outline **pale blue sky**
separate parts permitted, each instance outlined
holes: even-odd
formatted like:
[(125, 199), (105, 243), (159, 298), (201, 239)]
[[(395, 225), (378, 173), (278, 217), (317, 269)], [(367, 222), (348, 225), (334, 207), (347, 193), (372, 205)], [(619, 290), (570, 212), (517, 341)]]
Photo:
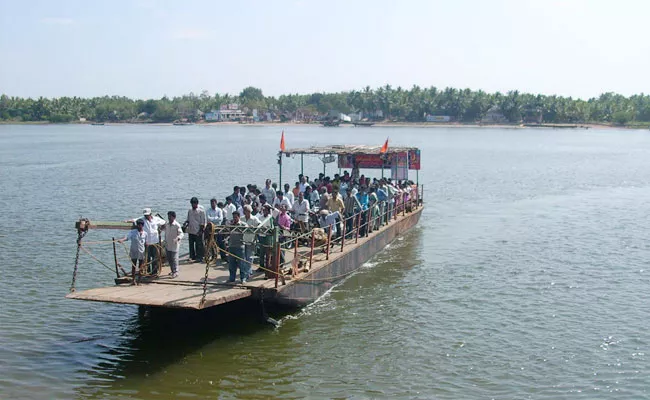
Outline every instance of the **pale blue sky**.
[(121, 1), (28, 1), (0, 0), (0, 93), (19, 96), (67, 96), (123, 95), (140, 98), (155, 98), (202, 91), (237, 94), (244, 86), (260, 86), (267, 95), (349, 90), (388, 84), (409, 88), (413, 85), (481, 89), (488, 91), (516, 90), (587, 98), (608, 91), (631, 94), (650, 91), (650, 1), (548, 0), (533, 1), (515, 0), (396, 1), (382, 0), (315, 1), (301, 0), (165, 1), (145, 0)]

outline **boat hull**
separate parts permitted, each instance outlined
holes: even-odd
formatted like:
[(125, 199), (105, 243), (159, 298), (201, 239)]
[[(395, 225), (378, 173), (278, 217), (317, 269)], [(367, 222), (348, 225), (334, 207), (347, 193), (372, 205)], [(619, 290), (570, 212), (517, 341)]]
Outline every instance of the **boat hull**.
[(338, 283), (345, 279), (394, 240), (416, 225), (420, 219), (423, 207), (417, 209), (406, 215), (406, 217), (388, 225), (382, 230), (373, 234), (364, 242), (344, 253), (331, 258), (331, 262), (311, 273), (298, 281), (293, 281), (290, 285), (278, 287), (278, 291), (270, 298), (265, 295), (265, 300), (286, 306), (297, 307), (302, 307), (316, 300)]

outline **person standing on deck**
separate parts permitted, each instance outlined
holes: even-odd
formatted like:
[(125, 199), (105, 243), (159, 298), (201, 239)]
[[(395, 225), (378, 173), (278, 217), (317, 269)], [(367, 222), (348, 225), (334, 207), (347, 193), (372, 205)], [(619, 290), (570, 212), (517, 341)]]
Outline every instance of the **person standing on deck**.
[(345, 205), (343, 201), (340, 197), (338, 192), (334, 191), (331, 196), (327, 203), (327, 209), (331, 212), (340, 212), (342, 215), (345, 209)]
[[(215, 197), (210, 200), (211, 206), (206, 212), (207, 221), (215, 227), (223, 224), (223, 209), (222, 211), (223, 203), (220, 208)], [(219, 249), (223, 249), (222, 244), (223, 240), (220, 234), (215, 234), (215, 240)], [(218, 259), (218, 254), (215, 254), (215, 261), (217, 257)]]
[(361, 210), (361, 206), (353, 190), (347, 190), (347, 196), (344, 201), (345, 207), (345, 213), (346, 235), (347, 238), (351, 237), (353, 230), (354, 225), (356, 224), (354, 216)]
[[(259, 234), (259, 245), (260, 243), (259, 256), (260, 266), (262, 267), (266, 277), (269, 278), (273, 276), (271, 272), (271, 256), (273, 248), (272, 247), (274, 238), (272, 233)], [(271, 212), (272, 208), (269, 204), (265, 204), (262, 208), (261, 223), (259, 226), (272, 229), (275, 225), (275, 219)]]
[(320, 196), (318, 192), (317, 188), (315, 184), (310, 185), (311, 189), (309, 191), (309, 195), (308, 200), (309, 198), (311, 208), (317, 208), (319, 205)]
[[(249, 275), (252, 268), (253, 260), (253, 256), (255, 252), (256, 244), (256, 233), (246, 233), (243, 235), (244, 247), (244, 258), (248, 264), (248, 271)], [(243, 208), (244, 215), (243, 222), (249, 227), (257, 227), (262, 223), (257, 217), (252, 215), (252, 209), (251, 205), (246, 204)]]
[(361, 186), (357, 194), (357, 198), (361, 206), (361, 217), (360, 236), (367, 236), (368, 228), (368, 211), (369, 201), (365, 186)]
[[(329, 200), (328, 199), (327, 208), (331, 213), (338, 213), (339, 216), (343, 216), (345, 209), (345, 205), (343, 201), (339, 195), (338, 191), (333, 191)], [(336, 230), (336, 238), (341, 231), (341, 230), (337, 221), (336, 225), (337, 229)]]
[(381, 218), (380, 224), (384, 224), (386, 222), (388, 215), (388, 194), (385, 183), (385, 179), (381, 179), (379, 183), (379, 187), (377, 189), (377, 197), (379, 201), (379, 205)]
[(302, 192), (298, 192), (297, 198), (292, 207), (292, 211), (295, 219), (298, 223), (300, 227), (300, 232), (306, 232), (308, 227), (309, 215), (310, 207), (308, 201), (304, 199), (304, 195)]
[(275, 208), (279, 208), (283, 206), (284, 206), (288, 209), (292, 208), (291, 207), (291, 204), (282, 191), (277, 191), (276, 193), (276, 197), (273, 203), (273, 207)]
[[(129, 257), (132, 263), (132, 277), (133, 279), (132, 284), (136, 285), (136, 275), (141, 277), (144, 263), (145, 247), (147, 235), (144, 231), (144, 220), (138, 219), (136, 222), (136, 229), (131, 230), (124, 238), (117, 240), (120, 244), (130, 239), (131, 243), (129, 253)], [(136, 263), (138, 266), (138, 270), (136, 273)]]
[(188, 224), (187, 231), (189, 235), (189, 251), (190, 259), (200, 263), (203, 263), (203, 254), (204, 250), (203, 245), (203, 232), (207, 223), (206, 213), (203, 207), (199, 205), (199, 199), (193, 196), (190, 202), (192, 208), (188, 210), (186, 223)]
[(171, 270), (170, 274), (172, 278), (176, 278), (178, 276), (179, 256), (179, 249), (181, 240), (184, 236), (181, 225), (176, 220), (176, 215), (175, 211), (170, 211), (167, 213), (169, 222), (164, 227), (165, 237), (166, 257)]
[(295, 184), (295, 186), (292, 190), (292, 192), (294, 196), (294, 203), (296, 198), (297, 199), (298, 194), (301, 193), (300, 187), (300, 183), (298, 180)]
[[(290, 236), (290, 231), (293, 221), (287, 212), (288, 208), (284, 205), (280, 205), (278, 210), (277, 219), (277, 224), (280, 228), (279, 237), (279, 241), (281, 245), (285, 242), (289, 234)], [(280, 261), (281, 264), (285, 262), (284, 251), (285, 250), (281, 250)]]
[(327, 193), (327, 189), (324, 187), (322, 187), (318, 190), (320, 191), (319, 204), (319, 208), (320, 210), (327, 209), (327, 205), (329, 201), (330, 197), (331, 196)]
[(374, 187), (370, 187), (369, 190), (369, 212), (368, 210), (369, 215), (368, 220), (370, 221), (369, 228), (374, 231), (379, 228), (379, 201)]
[(223, 211), (218, 206), (217, 200), (213, 197), (210, 201), (210, 208), (206, 212), (207, 221), (217, 226), (223, 224)]
[(306, 189), (309, 185), (308, 180), (307, 182), (307, 177), (301, 174), (299, 177), (299, 188), (300, 192), (304, 193)]
[[(250, 275), (250, 265), (244, 265), (248, 263), (243, 262), (244, 258), (244, 249), (243, 234), (235, 231), (230, 232), (228, 244), (228, 251), (230, 254), (228, 255), (229, 277), (228, 283), (235, 283), (237, 270), (239, 267), (241, 283), (245, 285)], [(244, 222), (240, 220), (240, 215), (236, 210), (233, 214), (233, 219), (230, 224), (231, 226), (242, 227), (247, 226)]]
[(293, 204), (294, 200), (294, 196), (288, 183), (285, 183), (284, 186), (284, 196), (289, 202), (289, 207), (287, 208), (291, 208), (291, 204)]
[(231, 196), (227, 196), (229, 197), (226, 197), (226, 204), (223, 209), (224, 213), (224, 219), (223, 224), (225, 225), (230, 224), (233, 218), (232, 219), (232, 215), (236, 210), (237, 212), (237, 208), (233, 203), (233, 201)]
[[(152, 215), (152, 212), (150, 208), (145, 208), (143, 211), (143, 217), (137, 219), (143, 221), (143, 229), (147, 236), (146, 241), (146, 252), (147, 272), (150, 274), (157, 274), (157, 259), (158, 250), (156, 246), (158, 246), (160, 242), (159, 230), (165, 226), (165, 221), (157, 216)], [(135, 220), (130, 220), (127, 222), (135, 222)]]
[(233, 192), (230, 196), (232, 199), (233, 204), (237, 207), (241, 206), (243, 203), (243, 197), (241, 193), (240, 192), (240, 187), (238, 186), (234, 186), (233, 191)]

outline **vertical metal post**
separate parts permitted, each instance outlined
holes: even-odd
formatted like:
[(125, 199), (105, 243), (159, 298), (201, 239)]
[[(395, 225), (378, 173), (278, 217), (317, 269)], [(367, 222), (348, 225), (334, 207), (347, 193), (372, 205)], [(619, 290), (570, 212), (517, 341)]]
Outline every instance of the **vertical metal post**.
[[(163, 254), (162, 253), (163, 249), (162, 244), (162, 236), (159, 232), (159, 243), (158, 252), (157, 265), (158, 263), (157, 274), (154, 276), (158, 276), (162, 273), (162, 269), (163, 263), (162, 258)], [(203, 248), (203, 252), (204, 260), (208, 260), (206, 256), (205, 258), (205, 245)], [(206, 262), (206, 264), (210, 264), (207, 261)]]
[(313, 265), (313, 257), (315, 241), (315, 236), (313, 228), (312, 231), (311, 239), (310, 254), (309, 265), (310, 269), (311, 269)]
[(297, 268), (299, 260), (298, 259), (298, 239), (294, 239), (294, 261), (292, 264), (292, 274), (294, 277), (297, 273)]
[(415, 207), (416, 209), (419, 205), (419, 188), (420, 187), (416, 186), (415, 197)]
[(397, 200), (397, 196), (395, 196), (394, 201), (394, 205), (392, 211), (392, 215), (393, 213), (394, 220), (397, 220), (398, 209)]
[(345, 217), (343, 220), (343, 224), (341, 240), (341, 252), (343, 252), (344, 248), (345, 238), (346, 234), (346, 230), (347, 222), (346, 224), (347, 219)]
[(332, 225), (329, 225), (327, 241), (326, 256), (326, 260), (330, 259), (329, 258), (330, 249), (331, 243), (332, 229)]
[(419, 170), (416, 170), (416, 185), (419, 186)]
[(356, 223), (357, 221), (356, 234), (355, 243), (358, 243), (359, 234), (361, 222), (361, 211), (357, 214)]
[(304, 154), (301, 154), (301, 175), (304, 175)]
[(276, 226), (274, 229), (274, 245), (275, 245), (274, 249), (275, 263), (274, 261), (275, 281), (275, 288), (279, 287), (278, 286), (279, 274), (279, 268), (281, 251), (280, 247), (279, 236), (279, 230)]
[(323, 175), (326, 176), (326, 164), (323, 160)]
[(119, 278), (118, 261), (117, 262), (116, 248), (115, 239), (113, 236), (112, 241), (115, 267), (116, 277)]

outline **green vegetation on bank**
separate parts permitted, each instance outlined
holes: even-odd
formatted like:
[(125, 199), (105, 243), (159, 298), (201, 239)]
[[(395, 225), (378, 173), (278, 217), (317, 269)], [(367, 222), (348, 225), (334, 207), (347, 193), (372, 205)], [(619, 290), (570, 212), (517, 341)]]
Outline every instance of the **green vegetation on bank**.
[(120, 96), (87, 98), (69, 97), (36, 99), (0, 96), (0, 121), (26, 122), (31, 121), (67, 122), (78, 121), (82, 118), (90, 121), (107, 122), (169, 122), (179, 119), (200, 120), (205, 112), (217, 109), (223, 104), (238, 103), (249, 116), (255, 108), (261, 113), (269, 112), (281, 119), (302, 118), (306, 115), (324, 115), (333, 109), (343, 113), (362, 113), (366, 116), (393, 121), (418, 122), (425, 121), (426, 115), (450, 116), (454, 121), (470, 123), (480, 121), (489, 113), (497, 112), (503, 116), (505, 122), (518, 122), (531, 116), (541, 116), (544, 123), (600, 123), (637, 126), (647, 126), (650, 121), (650, 95), (639, 94), (628, 97), (613, 93), (605, 93), (596, 98), (585, 100), (568, 97), (539, 95), (511, 91), (504, 94), (450, 88), (442, 89), (413, 87), (408, 90), (387, 85), (373, 90), (369, 87), (356, 91), (332, 93), (292, 94), (275, 97), (263, 95), (262, 90), (252, 87), (245, 88), (238, 96), (223, 94), (211, 95), (205, 90), (199, 96), (192, 93), (180, 97), (143, 100), (136, 100)]

